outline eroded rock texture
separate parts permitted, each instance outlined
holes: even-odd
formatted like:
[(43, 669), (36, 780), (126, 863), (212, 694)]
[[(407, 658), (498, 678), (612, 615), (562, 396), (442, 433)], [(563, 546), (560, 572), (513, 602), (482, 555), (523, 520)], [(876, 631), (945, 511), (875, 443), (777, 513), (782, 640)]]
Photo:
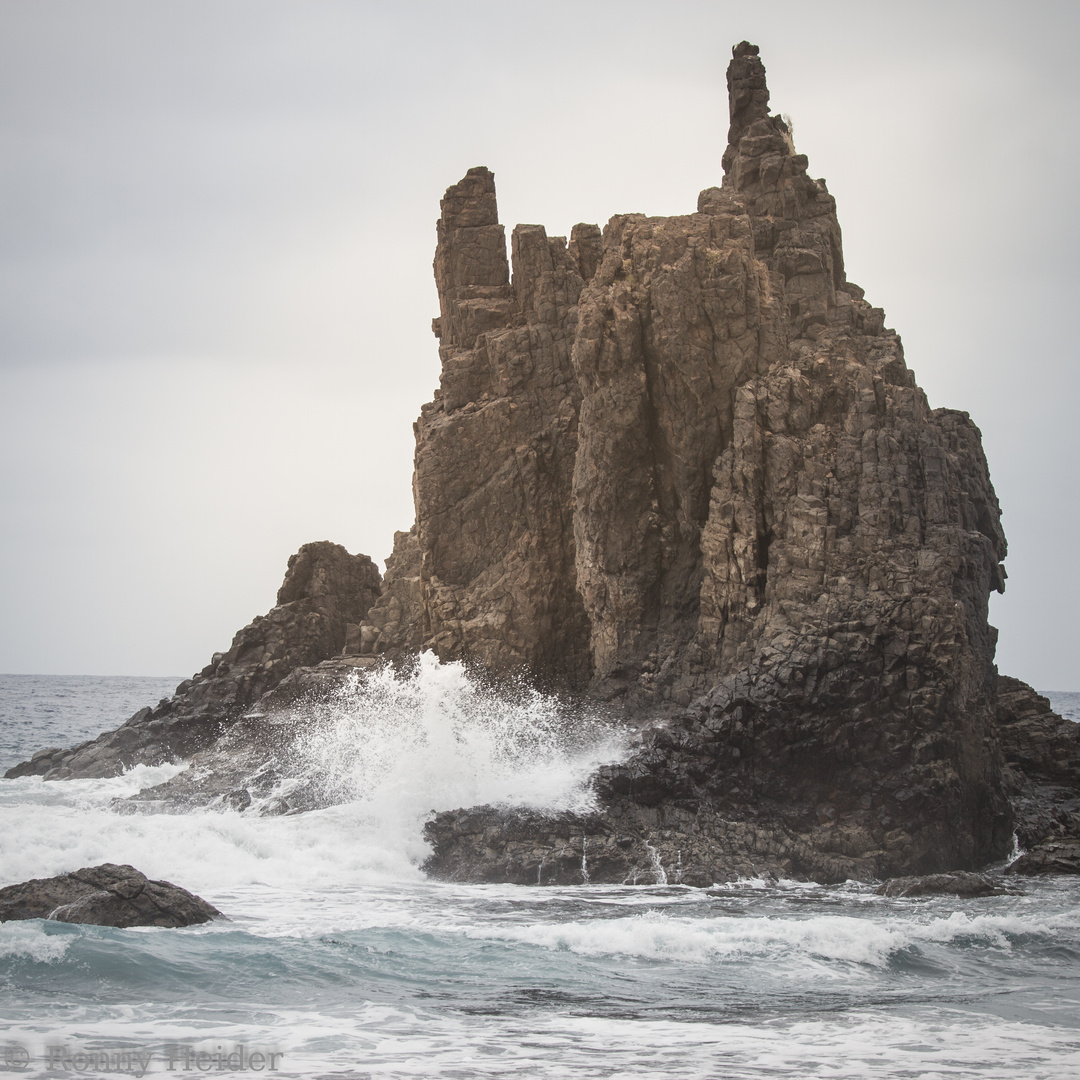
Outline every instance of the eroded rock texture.
[[(382, 589), (368, 560), (324, 545), (298, 564), (273, 613), (255, 622), (179, 697), (83, 749), (39, 755), (18, 770), (55, 776), (104, 775), (130, 739), (146, 761), (163, 758), (155, 725), (177, 725), (173, 753), (196, 753), (195, 767), (168, 788), (179, 801), (270, 802), (288, 757), (268, 714), (367, 665), (423, 650), (607, 701), (640, 728), (632, 756), (597, 773), (595, 812), (553, 816), (484, 806), (440, 813), (429, 825), (432, 874), (462, 880), (545, 882), (670, 880), (699, 885), (753, 873), (863, 879), (973, 869), (1010, 852), (1014, 816), (1031, 849), (1025, 869), (1066, 869), (1074, 864), (1076, 766), (1057, 776), (1076, 739), (1006, 681), (999, 699), (987, 597), (1004, 586), (1005, 537), (978, 430), (965, 413), (929, 407), (884, 316), (846, 276), (834, 199), (795, 150), (787, 123), (773, 114), (758, 48), (740, 43), (729, 68), (730, 120), (722, 186), (701, 192), (695, 212), (665, 219), (634, 214), (573, 228), (569, 242), (530, 224), (513, 229), (509, 262), (491, 172), (473, 168), (442, 200), (434, 269), (439, 295), (440, 387), (416, 424), (415, 525), (397, 534)], [(233, 722), (260, 694), (256, 716)], [(224, 717), (233, 726), (209, 751)]]
[(513, 278), (511, 283), (503, 230), (497, 219), (494, 179), (488, 169), (476, 168), (443, 197), (434, 267), (442, 311), (435, 323), (443, 366), (441, 387), (418, 421), (414, 485), (425, 641), (444, 659), (470, 658), (498, 672), (524, 667), (541, 676), (558, 675), (580, 680), (587, 675), (587, 624), (576, 582), (570, 495), (581, 397), (570, 359), (584, 271), (598, 248), (597, 230), (578, 229), (569, 251), (564, 238), (548, 238), (542, 226), (517, 226), (511, 238)]
[(1014, 812), (1017, 844), (1023, 853), (1009, 868), (1012, 872), (1030, 874), (1049, 872), (1080, 873), (1080, 726), (1054, 713), (1047, 698), (1036, 693), (1030, 686), (1014, 678), (998, 677), (997, 723), (1005, 765), (1005, 784)]
[(237, 632), (228, 651), (214, 654), (210, 665), (178, 686), (174, 697), (139, 711), (118, 729), (68, 750), (49, 748), (7, 771), (6, 778), (41, 774), (46, 779), (92, 778), (116, 775), (138, 764), (152, 765), (185, 758), (212, 745), (246, 711), (298, 669), (317, 664), (343, 650), (349, 624), (359, 625), (380, 592), (380, 575), (368, 556), (349, 554), (342, 546), (323, 541), (305, 544), (291, 559), (274, 608)]
[(105, 863), (48, 879), (35, 879), (0, 889), (0, 922), (41, 918), (55, 921), (121, 927), (145, 926), (178, 927), (200, 924), (221, 916), (221, 912), (199, 897), (180, 887), (165, 881), (151, 880), (132, 866)]
[[(765, 74), (755, 46), (741, 44), (728, 71), (731, 120), (723, 186), (702, 192), (696, 213), (674, 218), (617, 215), (591, 249), (588, 269), (560, 242), (546, 241), (554, 301), (545, 308), (549, 368), (534, 359), (540, 318), (524, 287), (459, 302), (440, 271), (453, 231), (443, 225), (436, 265), (443, 305), (444, 383), (418, 431), (417, 496), (424, 598), (433, 617), (431, 644), (444, 655), (471, 655), (499, 668), (521, 660), (543, 670), (546, 653), (509, 645), (515, 626), (536, 646), (535, 620), (501, 622), (492, 648), (484, 582), (516, 582), (515, 612), (554, 602), (565, 613), (556, 654), (575, 648), (595, 694), (624, 701), (632, 712), (695, 703), (688, 713), (649, 734), (631, 763), (606, 770), (598, 782), (605, 807), (621, 827), (625, 863), (646, 872), (642, 844), (686, 876), (705, 879), (752, 867), (817, 876), (895, 874), (977, 866), (1007, 851), (1010, 829), (992, 728), (994, 631), (987, 624), (988, 593), (1003, 586), (1004, 535), (977, 428), (964, 413), (930, 409), (904, 360), (900, 339), (845, 275), (834, 200), (795, 150), (785, 121), (769, 114)], [(540, 429), (574, 473), (551, 469), (546, 486), (524, 485), (518, 461)], [(531, 330), (501, 330), (473, 318), (467, 337), (446, 336), (453, 304), (495, 305)], [(561, 577), (530, 556), (528, 575), (504, 551), (525, 544), (574, 555)], [(449, 603), (442, 551), (468, 567)], [(472, 435), (481, 416), (506, 416), (499, 439)], [(483, 237), (494, 238), (494, 203), (485, 172)], [(554, 405), (540, 372), (559, 372), (559, 404)], [(485, 468), (467, 472), (463, 457), (483, 445)], [(455, 205), (480, 182), (476, 171), (452, 192)], [(585, 611), (586, 645), (573, 609), (572, 584)], [(497, 523), (497, 540), (475, 530)], [(451, 844), (438, 821), (431, 835)], [(560, 843), (574, 844), (575, 821)], [(579, 399), (576, 428), (567, 410)]]

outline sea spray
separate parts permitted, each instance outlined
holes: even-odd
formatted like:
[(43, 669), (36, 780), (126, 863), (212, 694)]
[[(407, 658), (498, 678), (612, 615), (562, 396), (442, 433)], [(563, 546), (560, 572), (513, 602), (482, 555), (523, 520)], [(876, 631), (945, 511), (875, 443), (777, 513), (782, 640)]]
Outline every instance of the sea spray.
[(436, 811), (476, 805), (525, 806), (548, 811), (588, 811), (595, 803), (590, 781), (599, 765), (619, 759), (628, 749), (627, 731), (608, 720), (524, 684), (488, 683), (470, 674), (461, 662), (440, 663), (432, 653), (424, 652), (407, 672), (388, 666), (356, 672), (330, 699), (304, 706), (297, 713), (296, 759), (325, 804), (350, 804), (368, 823), (383, 844), (395, 840), (415, 857), (423, 820)]
[[(138, 769), (104, 780), (43, 783), (39, 777), (25, 777), (0, 786), (0, 808), (10, 826), (0, 837), (0, 885), (66, 872), (105, 861), (133, 864), (151, 877), (175, 881), (233, 911), (239, 901), (233, 890), (253, 885), (287, 890), (315, 881), (328, 888), (422, 879), (419, 868), (431, 851), (423, 838), (423, 822), (434, 811), (487, 803), (555, 810), (587, 810), (593, 798), (589, 781), (599, 764), (619, 758), (629, 742), (623, 730), (597, 715), (523, 685), (498, 687), (472, 677), (461, 663), (442, 664), (426, 653), (406, 672), (388, 666), (360, 673), (327, 700), (300, 704), (276, 720), (291, 733), (292, 750), (278, 762), (280, 778), (275, 790), (241, 811), (224, 802), (188, 812), (120, 812), (124, 798), (180, 774), (183, 764)], [(284, 814), (268, 812), (283, 793), (301, 788), (313, 791), (310, 812)]]
[[(56, 1046), (75, 1063), (103, 1050), (153, 1053), (149, 1076), (182, 1075), (186, 1053), (252, 1052), (283, 1052), (277, 1076), (583, 1077), (596, 1076), (598, 1060), (610, 1074), (685, 1080), (722, 1076), (828, 1076), (841, 1080), (919, 1076), (1004, 1080), (1024, 1075), (1059, 1080), (1080, 1076), (1075, 1004), (1080, 977), (1080, 898), (1075, 878), (1045, 876), (1022, 880), (1023, 896), (889, 898), (858, 882), (831, 886), (763, 878), (700, 889), (656, 884), (646, 868), (640, 887), (469, 886), (425, 880), (415, 860), (424, 847), (417, 829), (381, 837), (371, 809), (381, 790), (360, 798), (340, 757), (338, 804), (282, 816), (203, 807), (189, 812), (119, 813), (113, 800), (180, 773), (178, 765), (136, 770), (121, 777), (56, 783), (29, 776), (0, 784), (0, 882), (7, 883), (105, 861), (124, 862), (197, 891), (230, 917), (186, 930), (122, 929), (41, 921), (0, 924), (0, 1060), (24, 1051), (31, 1062), (18, 1076), (61, 1075), (47, 1066)], [(588, 796), (551, 780), (536, 797)], [(588, 720), (562, 704), (569, 731), (588, 731)], [(410, 745), (418, 783), (430, 751)], [(560, 736), (554, 742), (571, 760), (583, 745)], [(318, 726), (315, 712), (300, 710), (293, 720)], [(665, 872), (674, 882), (680, 862), (674, 850)], [(432, 668), (436, 682), (452, 675), (447, 665)], [(520, 765), (534, 766), (526, 747)]]

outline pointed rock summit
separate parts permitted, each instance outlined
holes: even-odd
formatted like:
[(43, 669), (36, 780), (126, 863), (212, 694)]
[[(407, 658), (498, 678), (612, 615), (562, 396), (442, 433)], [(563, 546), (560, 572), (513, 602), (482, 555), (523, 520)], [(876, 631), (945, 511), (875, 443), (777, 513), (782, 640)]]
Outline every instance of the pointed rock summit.
[[(769, 90), (756, 45), (736, 45), (728, 74), (730, 126), (722, 186), (701, 192), (696, 213), (671, 218), (617, 215), (603, 229), (578, 225), (569, 244), (532, 225), (513, 230), (513, 280), (506, 286), (490, 174), (475, 169), (444, 199), (436, 267), (441, 303), (442, 385), (417, 427), (416, 484), (421, 619), (439, 655), (568, 680), (638, 716), (669, 716), (629, 764), (602, 771), (602, 816), (539, 835), (514, 818), (496, 858), (483, 856), (500, 815), (473, 817), (477, 845), (471, 850), (453, 814), (431, 826), (437, 872), (479, 878), (576, 880), (581, 833), (617, 879), (649, 865), (648, 845), (697, 883), (756, 868), (829, 877), (971, 868), (1006, 853), (1011, 832), (993, 729), (995, 632), (987, 624), (988, 592), (1002, 587), (1005, 539), (977, 428), (963, 412), (930, 409), (905, 362), (900, 339), (846, 277), (835, 201), (795, 148), (787, 123), (769, 112)], [(456, 227), (465, 198), (477, 200), (469, 228)]]

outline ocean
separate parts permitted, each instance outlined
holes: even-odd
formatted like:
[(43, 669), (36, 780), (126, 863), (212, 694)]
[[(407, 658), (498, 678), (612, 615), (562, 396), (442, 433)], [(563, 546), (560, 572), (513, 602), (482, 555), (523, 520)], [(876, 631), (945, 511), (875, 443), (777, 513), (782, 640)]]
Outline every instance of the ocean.
[[(448, 885), (424, 879), (422, 821), (431, 811), (488, 800), (561, 808), (587, 805), (590, 769), (626, 751), (621, 736), (539, 694), (498, 701), (457, 667), (427, 660), (412, 677), (349, 687), (334, 704), (310, 715), (307, 754), (320, 765), (332, 797), (323, 809), (279, 817), (211, 808), (182, 813), (121, 812), (113, 801), (177, 773), (181, 766), (141, 767), (114, 779), (44, 784), (38, 777), (0, 782), (0, 886), (111, 860), (194, 890), (229, 918), (184, 930), (117, 929), (37, 921), (0, 924), (0, 1075), (51, 1077), (265, 1075), (354, 1078), (914, 1078), (1071, 1078), (1080, 1075), (1080, 879), (1052, 878), (1018, 880), (1020, 895), (979, 899), (879, 897), (869, 885), (750, 880), (700, 890), (673, 885), (542, 887)], [(140, 707), (170, 694), (179, 680), (0, 676), (0, 771), (47, 745), (70, 745), (115, 726)], [(1080, 693), (1049, 694), (1058, 711), (1080, 721)]]

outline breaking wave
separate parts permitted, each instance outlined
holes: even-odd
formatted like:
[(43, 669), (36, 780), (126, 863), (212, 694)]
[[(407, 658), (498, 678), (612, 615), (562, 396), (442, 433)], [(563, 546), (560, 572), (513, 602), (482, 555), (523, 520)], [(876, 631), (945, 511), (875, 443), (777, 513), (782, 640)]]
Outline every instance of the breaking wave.
[(618, 759), (627, 749), (626, 733), (605, 720), (528, 686), (492, 686), (470, 675), (461, 662), (440, 663), (430, 651), (420, 655), (411, 671), (401, 673), (388, 666), (356, 673), (330, 701), (305, 707), (298, 744), (299, 756), (317, 774), (324, 798), (333, 803), (361, 803), (384, 821), (414, 822), (434, 811), (485, 804), (532, 807), (552, 812), (589, 810), (595, 800), (588, 781), (599, 765)]

